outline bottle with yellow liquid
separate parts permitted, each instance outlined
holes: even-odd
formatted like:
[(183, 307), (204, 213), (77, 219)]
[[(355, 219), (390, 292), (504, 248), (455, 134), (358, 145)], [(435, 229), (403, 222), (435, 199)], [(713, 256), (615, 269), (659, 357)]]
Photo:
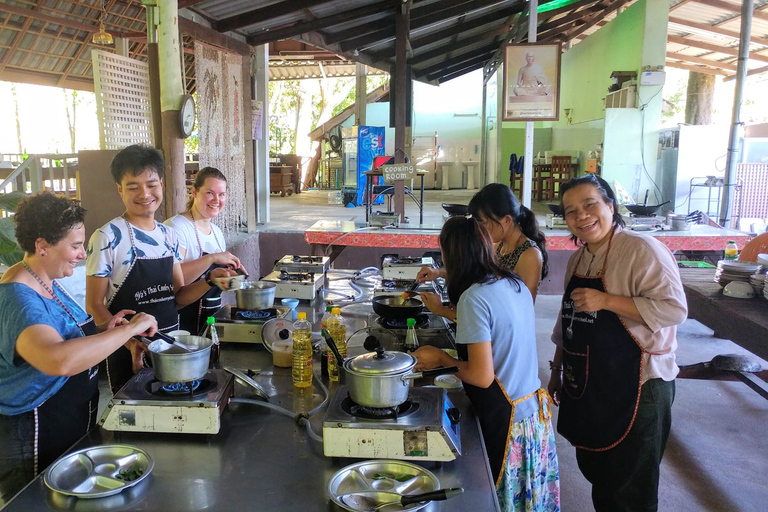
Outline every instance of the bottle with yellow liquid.
[(736, 260), (738, 256), (739, 249), (734, 240), (729, 240), (725, 248), (725, 260)]
[(311, 386), (313, 375), (313, 366), (311, 336), (311, 324), (307, 321), (305, 312), (299, 312), (297, 316), (298, 320), (294, 323), (293, 338), (293, 345), (292, 378), (295, 387), (303, 388)]
[[(327, 328), (328, 332), (334, 341), (342, 358), (346, 357), (347, 349), (347, 339), (346, 326), (340, 312), (340, 308), (334, 307), (331, 312), (331, 316), (327, 319)], [(339, 370), (336, 358), (332, 351), (328, 351), (328, 372), (330, 381), (339, 381)]]

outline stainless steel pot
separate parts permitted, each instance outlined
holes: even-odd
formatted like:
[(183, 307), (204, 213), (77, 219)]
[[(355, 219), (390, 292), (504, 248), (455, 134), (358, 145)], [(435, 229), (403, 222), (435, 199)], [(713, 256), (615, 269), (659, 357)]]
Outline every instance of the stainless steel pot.
[(459, 367), (438, 368), (421, 372), (412, 371), (417, 362), (415, 356), (403, 352), (387, 351), (381, 347), (377, 347), (375, 352), (367, 353), (344, 361), (344, 370), (346, 374), (346, 384), (351, 399), (356, 403), (363, 406), (377, 408), (396, 407), (407, 400), (411, 380), (457, 372)]
[(671, 229), (674, 231), (680, 231), (689, 230), (689, 224), (687, 215), (670, 213), (668, 217), (670, 224)]
[(264, 281), (244, 281), (236, 292), (236, 297), (237, 307), (241, 309), (252, 310), (258, 310), (271, 308), (274, 302), (276, 287), (276, 283)]
[(189, 352), (180, 347), (168, 343), (160, 339), (151, 342), (148, 346), (155, 376), (159, 380), (163, 382), (187, 382), (203, 378), (208, 370), (212, 341), (208, 338), (197, 336), (177, 336), (177, 340), (187, 345), (196, 347), (197, 350)]

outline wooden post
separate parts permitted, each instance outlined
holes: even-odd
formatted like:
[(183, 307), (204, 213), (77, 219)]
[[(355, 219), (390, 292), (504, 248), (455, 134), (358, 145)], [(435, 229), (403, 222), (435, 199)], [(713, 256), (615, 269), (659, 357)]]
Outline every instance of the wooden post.
[(268, 62), (269, 56), (268, 43), (254, 48), (253, 61), (253, 89), (255, 93), (255, 99), (262, 102), (262, 136), (260, 140), (254, 141), (254, 150), (256, 185), (256, 214), (258, 223), (267, 223), (270, 219), (269, 141), (269, 123), (268, 82), (269, 77)]
[(148, 5), (146, 0), (145, 0), (147, 33), (147, 50), (150, 91), (151, 113), (153, 129), (153, 144), (158, 150), (162, 151), (162, 121), (160, 95), (160, 80), (159, 59), (155, 17), (156, 7), (153, 5)]
[(355, 124), (361, 126), (366, 124), (367, 91), (366, 88), (367, 66), (357, 61), (356, 66), (356, 77), (355, 100)]
[(162, 145), (165, 161), (165, 213), (167, 218), (185, 210), (187, 196), (183, 140), (181, 136), (179, 113), (184, 92), (180, 59), (180, 48), (177, 1), (159, 1), (158, 41), (161, 94)]
[[(409, 19), (411, 0), (402, 0), (396, 15), (396, 39), (395, 46), (396, 50), (395, 63), (395, 82), (394, 87), (397, 91), (395, 106), (395, 138), (394, 153), (395, 163), (405, 163), (406, 116), (410, 113), (406, 111), (406, 91), (408, 90), (407, 81), (410, 77), (407, 71), (407, 51), (409, 35)], [(396, 180), (394, 194), (395, 211), (399, 216), (402, 223), (405, 219), (404, 210), (405, 205), (404, 180)]]
[[(255, 233), (257, 221), (256, 208), (256, 184), (254, 154), (252, 107), (251, 101), (242, 101), (242, 113), (244, 137), (245, 188), (245, 202), (247, 222), (247, 229), (248, 233)], [(251, 75), (251, 60), (250, 55), (242, 55), (242, 74), (244, 85), (244, 96), (249, 99), (255, 98), (255, 92), (253, 89), (253, 83)]]

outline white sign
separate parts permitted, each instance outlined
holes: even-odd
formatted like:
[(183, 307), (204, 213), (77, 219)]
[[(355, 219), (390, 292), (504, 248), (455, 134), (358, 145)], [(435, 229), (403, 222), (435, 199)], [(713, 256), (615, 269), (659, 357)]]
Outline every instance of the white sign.
[(410, 179), (414, 178), (416, 174), (416, 169), (414, 165), (408, 164), (391, 164), (387, 165), (383, 165), (379, 168), (382, 172), (384, 181), (387, 182)]
[(251, 100), (251, 111), (253, 134), (253, 140), (261, 140), (263, 131), (262, 127), (263, 117), (263, 101)]

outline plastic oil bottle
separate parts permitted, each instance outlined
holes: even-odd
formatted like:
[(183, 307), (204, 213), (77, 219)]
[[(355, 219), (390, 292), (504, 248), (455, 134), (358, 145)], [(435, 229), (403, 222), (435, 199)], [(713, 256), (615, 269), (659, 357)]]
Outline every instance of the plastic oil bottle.
[[(346, 357), (347, 349), (347, 336), (345, 323), (341, 315), (340, 308), (334, 307), (331, 312), (331, 316), (327, 319), (327, 330), (337, 347), (342, 358)], [(339, 370), (336, 358), (332, 351), (328, 351), (328, 372), (330, 381), (339, 381)]]
[(293, 340), (292, 379), (294, 386), (302, 388), (311, 386), (313, 375), (313, 366), (311, 336), (311, 325), (306, 319), (306, 312), (299, 312), (297, 316), (298, 320), (294, 323)]
[(405, 343), (404, 348), (406, 352), (410, 352), (414, 351), (419, 348), (419, 343), (417, 338), (415, 326), (416, 322), (414, 318), (407, 318), (407, 330)]
[(323, 316), (321, 320), (321, 329), (328, 329), (327, 322), (332, 313), (333, 306), (331, 305), (327, 305), (325, 310), (325, 314)]
[(211, 339), (212, 343), (210, 355), (210, 359), (209, 368), (218, 368), (220, 361), (220, 344), (217, 332), (215, 326), (215, 318), (211, 316), (206, 319), (206, 326), (202, 336)]
[(736, 260), (738, 255), (738, 248), (734, 240), (729, 240), (725, 248), (725, 260)]

